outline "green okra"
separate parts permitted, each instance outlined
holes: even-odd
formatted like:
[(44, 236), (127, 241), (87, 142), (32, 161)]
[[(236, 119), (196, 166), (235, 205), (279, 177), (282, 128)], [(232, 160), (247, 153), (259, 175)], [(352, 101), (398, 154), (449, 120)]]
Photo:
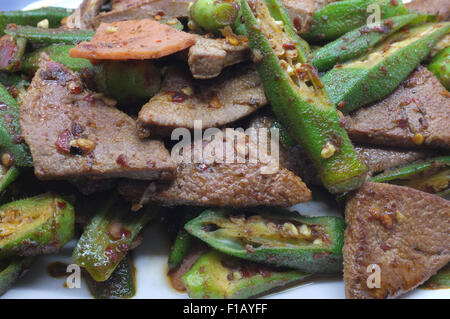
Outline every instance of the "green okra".
[(104, 281), (108, 279), (114, 271), (120, 262), (132, 248), (135, 240), (142, 229), (155, 215), (157, 211), (157, 207), (149, 206), (137, 212), (130, 211), (127, 204), (119, 202), (114, 198), (107, 198), (103, 204), (102, 208), (85, 229), (74, 250), (72, 258), (74, 262), (87, 270), (94, 280), (99, 281)]
[(432, 289), (449, 289), (450, 287), (450, 264), (446, 264), (448, 265), (446, 266), (440, 270), (422, 285), (421, 288)]
[(207, 210), (197, 217), (186, 224), (185, 229), (192, 235), (207, 243), (214, 248), (226, 254), (253, 261), (296, 269), (309, 273), (330, 273), (339, 272), (342, 268), (342, 249), (345, 224), (343, 218), (333, 217), (308, 217), (302, 216), (297, 213), (283, 210), (258, 210), (234, 212), (226, 209), (218, 209), (214, 210)]
[(246, 261), (212, 250), (200, 256), (190, 270), (183, 277), (183, 281), (189, 297), (197, 299), (223, 299), (227, 298), (240, 299), (249, 298), (269, 292), (274, 289), (289, 286), (311, 276), (312, 275), (293, 270), (279, 269)]
[(407, 14), (386, 19), (381, 21), (380, 25), (368, 26), (364, 26), (348, 32), (334, 41), (327, 44), (314, 52), (314, 57), (311, 62), (320, 71), (326, 71), (332, 68), (335, 64), (345, 62), (349, 60), (354, 59), (366, 53), (378, 43), (385, 39), (389, 36), (393, 34), (401, 28), (417, 20), (420, 16), (416, 14)]
[(47, 29), (30, 26), (23, 26), (12, 24), (7, 27), (5, 33), (12, 36), (26, 39), (32, 43), (40, 45), (63, 44), (77, 44), (83, 41), (89, 41), (94, 35), (96, 31), (88, 30), (81, 30), (59, 29)]
[(25, 55), (22, 64), (22, 70), (29, 74), (33, 74), (38, 68), (40, 55), (44, 52), (48, 54), (51, 59), (64, 65), (72, 70), (81, 74), (88, 83), (92, 82), (95, 90), (103, 93), (107, 96), (116, 99), (121, 104), (130, 104), (146, 100), (150, 98), (159, 91), (161, 83), (161, 72), (152, 61), (148, 60), (134, 61), (107, 61), (93, 64), (87, 59), (74, 58), (70, 57), (70, 49), (74, 47), (71, 45), (61, 45), (55, 44), (37, 50)]
[[(352, 145), (345, 130), (341, 124), (339, 115), (323, 89), (323, 85), (315, 69), (309, 62), (309, 49), (306, 42), (297, 36), (284, 7), (278, 0), (266, 0), (267, 7), (260, 0), (252, 1), (252, 9), (246, 1), (241, 0), (242, 18), (245, 22), (248, 37), (255, 63), (269, 101), (275, 114), (281, 123), (288, 131), (305, 149), (316, 166), (323, 184), (331, 193), (339, 193), (354, 189), (360, 186), (366, 178), (367, 167), (362, 163)], [(277, 18), (272, 18), (271, 13)]]
[(35, 260), (35, 257), (13, 257), (13, 258), (0, 261), (0, 297), (8, 290), (9, 290), (14, 283), (27, 272), (30, 267)]
[(219, 33), (221, 29), (227, 26), (232, 26), (235, 22), (238, 16), (239, 10), (239, 3), (235, 0), (197, 0), (190, 6), (190, 20), (197, 26), (201, 27), (203, 30), (217, 34)]
[(449, 189), (450, 183), (450, 156), (441, 156), (421, 161), (385, 171), (375, 176), (370, 179), (371, 182), (388, 182), (410, 187), (431, 193), (437, 193), (444, 192)]
[(127, 255), (118, 265), (109, 278), (105, 281), (100, 282), (95, 280), (88, 274), (85, 277), (88, 288), (93, 297), (97, 299), (124, 299), (133, 297), (136, 293), (136, 274), (132, 259)]
[(183, 228), (178, 231), (174, 242), (171, 248), (168, 261), (169, 269), (173, 269), (177, 267), (183, 260), (192, 244), (192, 236)]
[(13, 181), (15, 181), (20, 174), (20, 169), (14, 166), (8, 167), (10, 168), (3, 166), (5, 165), (0, 165), (0, 193), (4, 191)]
[(23, 166), (27, 167), (32, 166), (32, 158), (27, 145), (22, 140), (19, 120), (20, 116), (18, 103), (10, 94), (6, 88), (1, 83), (0, 85), (0, 149), (2, 153), (6, 153), (11, 157), (11, 161), (14, 165), (22, 167)]
[(50, 28), (55, 28), (61, 26), (61, 20), (66, 17), (72, 14), (73, 10), (63, 8), (51, 7), (46, 7), (38, 9), (34, 10), (22, 11), (6, 11), (0, 12), (0, 35), (3, 35), (7, 25), (10, 24), (23, 25), (27, 25), (36, 26), (38, 22), (48, 18)]
[(435, 75), (446, 89), (450, 91), (450, 46), (441, 51), (433, 58), (428, 66), (428, 69), (435, 74)]
[(345, 64), (336, 66), (321, 78), (328, 95), (335, 105), (345, 113), (350, 112), (360, 107), (381, 99), (393, 91), (410, 72), (426, 57), (433, 46), (444, 34), (450, 30), (450, 21), (441, 23), (428, 23), (410, 28), (405, 31), (397, 33), (380, 44), (367, 54), (357, 59), (349, 61)]
[(7, 35), (0, 38), (0, 71), (15, 72), (20, 70), (21, 64), (21, 60), (24, 54), (27, 42), (26, 39), (13, 37), (9, 35)]
[(55, 253), (69, 241), (74, 237), (74, 210), (72, 205), (64, 199), (51, 193), (47, 193), (41, 195), (16, 201), (0, 206), (0, 258), (16, 255), (21, 256), (31, 256)]
[(307, 40), (323, 41), (326, 40), (334, 40), (350, 31), (363, 26), (367, 24), (369, 16), (373, 15), (374, 11), (370, 9), (379, 6), (381, 19), (385, 19), (396, 16), (408, 13), (401, 0), (396, 1), (386, 0), (345, 0), (331, 3), (324, 7), (314, 12), (312, 25), (310, 29), (304, 36)]

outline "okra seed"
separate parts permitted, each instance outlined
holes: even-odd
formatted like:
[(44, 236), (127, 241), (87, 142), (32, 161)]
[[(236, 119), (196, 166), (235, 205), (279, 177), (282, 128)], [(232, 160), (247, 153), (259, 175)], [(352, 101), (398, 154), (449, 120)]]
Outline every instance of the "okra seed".
[(293, 236), (298, 236), (298, 231), (296, 227), (291, 223), (287, 223), (289, 222), (285, 223), (284, 223), (282, 227), (282, 232), (286, 234), (286, 235)]
[(336, 150), (335, 146), (332, 143), (328, 142), (327, 142), (321, 151), (321, 157), (324, 158), (329, 158), (333, 156), (335, 154)]
[(122, 237), (122, 224), (118, 223), (119, 222), (115, 222), (111, 224), (110, 225), (108, 229), (108, 233), (111, 238), (115, 240), (121, 239)]
[(299, 229), (300, 234), (301, 234), (306, 237), (310, 237), (311, 235), (311, 230), (306, 224), (302, 224)]
[(423, 143), (424, 139), (423, 135), (419, 133), (417, 133), (412, 137), (412, 141), (417, 145), (421, 145)]
[(3, 153), (1, 159), (2, 165), (8, 168), (14, 165), (14, 160), (12, 156), (8, 153)]
[(49, 28), (49, 21), (48, 19), (44, 19), (42, 20), (37, 23), (37, 27), (47, 29)]
[(320, 238), (318, 238), (314, 240), (313, 243), (315, 245), (322, 245), (323, 243), (322, 239)]

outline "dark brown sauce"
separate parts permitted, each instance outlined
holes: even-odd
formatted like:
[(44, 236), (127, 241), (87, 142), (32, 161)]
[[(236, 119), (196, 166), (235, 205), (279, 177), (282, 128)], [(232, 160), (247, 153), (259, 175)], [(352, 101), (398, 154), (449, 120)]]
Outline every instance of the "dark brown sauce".
[(67, 270), (68, 264), (61, 262), (55, 261), (57, 262), (53, 262), (47, 265), (47, 272), (51, 277), (56, 278), (63, 278), (67, 276), (68, 275)]

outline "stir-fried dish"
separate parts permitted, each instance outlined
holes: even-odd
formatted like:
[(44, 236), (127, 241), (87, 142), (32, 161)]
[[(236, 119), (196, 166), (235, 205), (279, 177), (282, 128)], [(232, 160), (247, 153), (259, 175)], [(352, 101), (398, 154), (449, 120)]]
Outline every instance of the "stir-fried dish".
[[(143, 242), (144, 228), (151, 223), (161, 224), (172, 241), (167, 274), (173, 287), (193, 298), (249, 298), (290, 287), (320, 276), (343, 276), (346, 298), (394, 298), (417, 288), (449, 288), (450, 230), (450, 6), (447, 0), (325, 0), (84, 0), (76, 10), (49, 7), (28, 11), (0, 11), (0, 296), (13, 286), (42, 254), (56, 254), (69, 242), (74, 240), (73, 266), (80, 267), (85, 283), (95, 298), (130, 298), (136, 294), (136, 276), (131, 252)], [(295, 205), (317, 199), (328, 192), (342, 216), (305, 216)]]

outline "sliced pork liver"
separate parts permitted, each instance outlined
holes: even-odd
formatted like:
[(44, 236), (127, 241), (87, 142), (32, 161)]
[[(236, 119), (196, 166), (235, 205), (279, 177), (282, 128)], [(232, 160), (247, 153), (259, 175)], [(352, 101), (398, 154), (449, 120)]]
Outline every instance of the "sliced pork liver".
[(203, 128), (214, 127), (219, 127), (237, 120), (248, 115), (267, 103), (263, 88), (261, 84), (259, 76), (254, 67), (249, 65), (245, 66), (240, 65), (233, 68), (227, 69), (222, 75), (213, 81), (199, 80), (194, 80), (186, 67), (181, 66), (171, 67), (163, 82), (161, 91), (146, 104), (139, 113), (138, 122), (141, 137), (155, 135), (170, 135), (173, 129), (179, 127), (194, 129), (194, 120), (202, 120)]
[[(413, 289), (425, 281), (450, 261), (450, 202), (437, 196), (409, 188), (395, 185), (378, 183), (367, 183), (350, 197), (346, 206), (346, 218), (347, 226), (343, 251), (344, 259), (344, 277), (347, 298), (381, 298), (396, 297)], [(366, 269), (371, 265), (378, 265), (380, 269), (380, 288), (369, 288), (367, 282), (368, 277), (373, 273)]]
[(198, 36), (195, 44), (189, 48), (188, 55), (188, 63), (193, 77), (197, 79), (208, 79), (217, 77), (222, 71), (224, 67), (236, 64), (250, 59), (250, 52), (248, 42), (240, 42), (236, 45), (230, 44), (227, 39), (212, 39)]
[(155, 17), (157, 15), (163, 16), (165, 18), (171, 18), (175, 17), (184, 18), (188, 17), (189, 13), (189, 4), (192, 0), (124, 0), (113, 2), (112, 11), (101, 13), (95, 18), (95, 23), (97, 27), (102, 21), (107, 23), (127, 20), (135, 20), (151, 18)]
[(414, 0), (404, 5), (409, 9), (418, 11), (422, 13), (435, 14), (438, 18), (438, 19), (442, 21), (449, 20), (450, 16), (450, 4), (448, 0)]
[[(264, 174), (263, 167), (268, 166), (260, 161), (252, 164), (247, 160), (243, 163), (234, 162), (230, 163), (214, 161), (210, 162), (202, 161), (198, 163), (179, 163), (177, 171), (177, 175), (174, 181), (168, 184), (156, 183), (151, 184), (135, 181), (125, 181), (118, 187), (121, 194), (133, 201), (144, 205), (150, 201), (156, 201), (166, 205), (220, 206), (242, 207), (263, 205), (278, 206), (291, 206), (311, 199), (311, 193), (301, 179), (285, 168), (280, 167), (269, 174)], [(257, 145), (248, 139), (246, 149), (257, 150)], [(249, 137), (243, 133), (235, 132), (240, 139), (245, 140)], [(226, 153), (230, 152), (229, 142), (225, 137)], [(205, 149), (209, 143), (204, 140), (203, 144)], [(270, 162), (276, 161), (275, 157), (270, 157)]]
[[(346, 117), (346, 130), (353, 141), (384, 145), (392, 145), (402, 147), (429, 147), (450, 148), (450, 94), (442, 85), (434, 75), (424, 67), (420, 66), (391, 94), (383, 100), (371, 106), (365, 107)], [(422, 134), (424, 142), (418, 145), (412, 141), (415, 134)]]
[(167, 150), (161, 142), (156, 140), (141, 140), (138, 136), (134, 120), (114, 107), (115, 102), (100, 95), (83, 89), (79, 76), (60, 64), (50, 60), (44, 54), (41, 58), (40, 67), (21, 103), (20, 110), (21, 114), (20, 123), (25, 140), (32, 153), (36, 176), (42, 180), (90, 177), (106, 178), (121, 177), (150, 180), (159, 179), (171, 179), (175, 171), (175, 166)]

